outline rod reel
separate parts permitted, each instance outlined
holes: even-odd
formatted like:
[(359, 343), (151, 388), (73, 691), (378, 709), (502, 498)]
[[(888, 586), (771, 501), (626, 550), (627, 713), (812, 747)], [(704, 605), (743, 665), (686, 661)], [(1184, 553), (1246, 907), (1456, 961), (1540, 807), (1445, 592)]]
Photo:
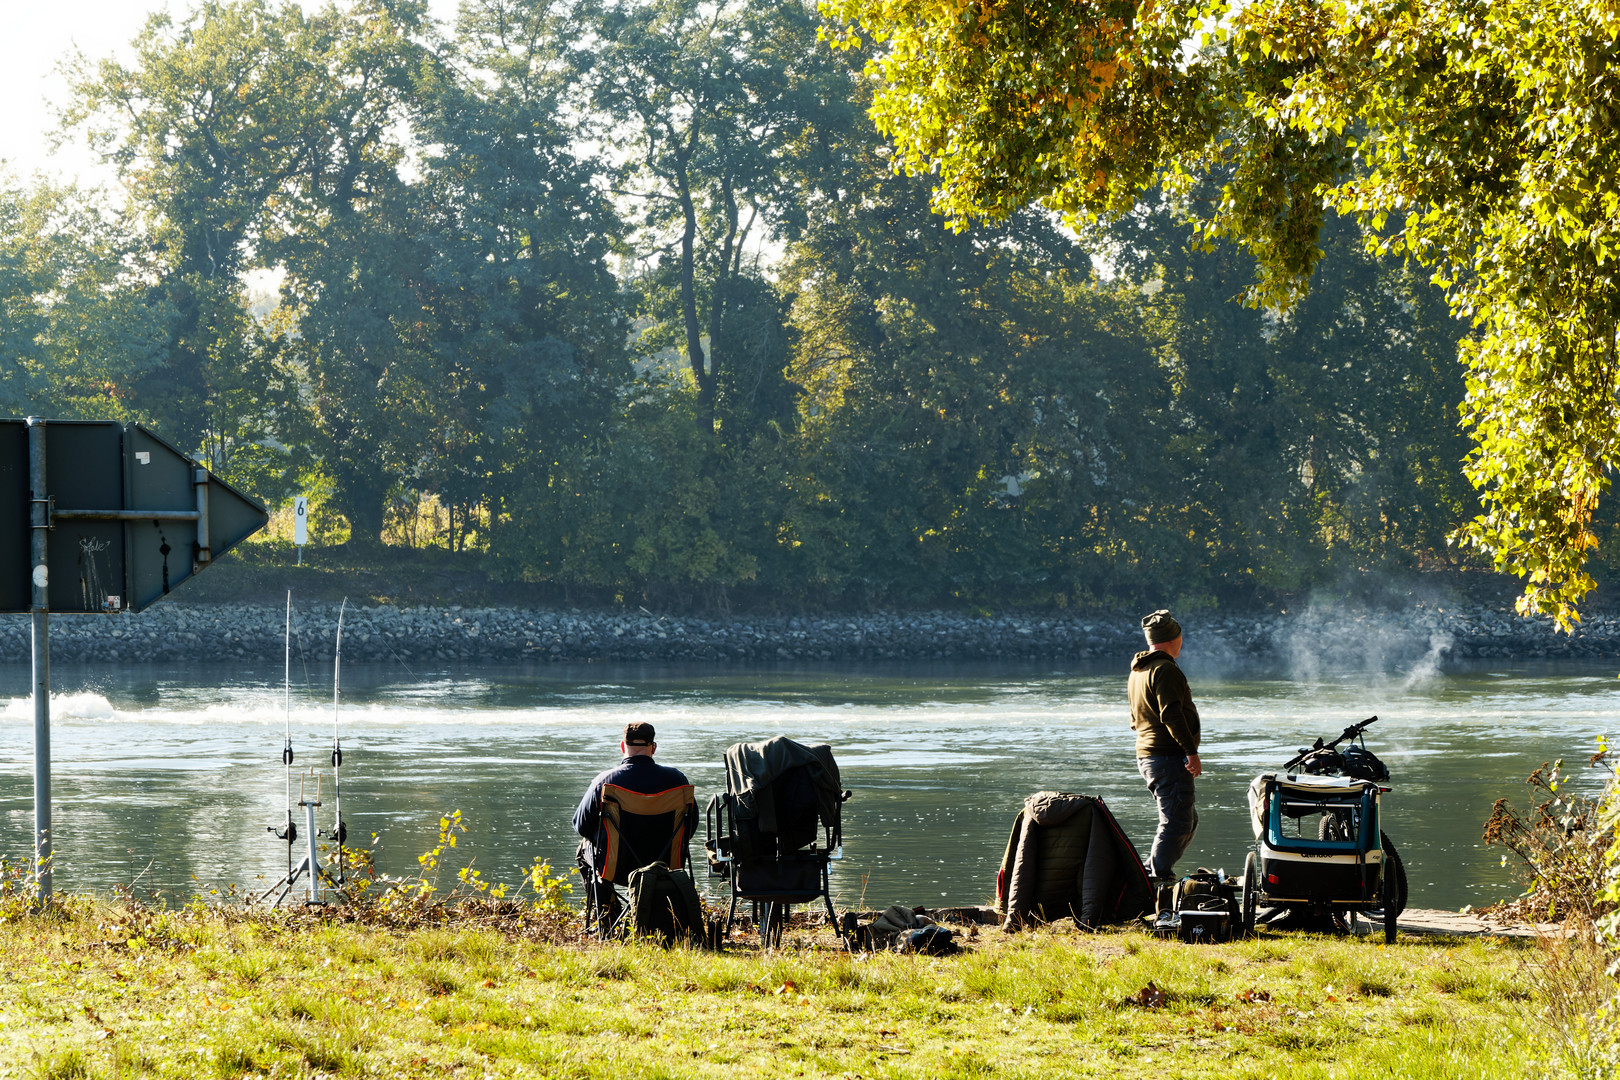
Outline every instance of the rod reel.
[[(274, 837), (287, 843), (290, 847), (297, 840), (297, 828), (289, 804), (287, 808), (287, 818), (285, 827), (279, 830), (273, 826), (267, 827), (267, 831), (271, 833)], [(294, 752), (289, 735), (285, 743), (281, 757), (284, 768), (290, 770), (294, 760)]]

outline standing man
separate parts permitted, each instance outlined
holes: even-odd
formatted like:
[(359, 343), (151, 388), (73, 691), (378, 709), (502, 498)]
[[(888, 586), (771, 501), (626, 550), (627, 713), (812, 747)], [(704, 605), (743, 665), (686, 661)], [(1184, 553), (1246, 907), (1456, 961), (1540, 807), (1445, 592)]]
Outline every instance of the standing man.
[(1134, 656), (1128, 680), (1131, 721), (1136, 737), (1137, 766), (1157, 804), (1158, 824), (1147, 867), (1160, 897), (1160, 918), (1165, 917), (1163, 896), (1174, 880), (1174, 866), (1191, 841), (1198, 825), (1193, 781), (1200, 775), (1200, 719), (1186, 679), (1176, 662), (1183, 644), (1181, 628), (1169, 611), (1160, 609), (1140, 620), (1149, 647)]

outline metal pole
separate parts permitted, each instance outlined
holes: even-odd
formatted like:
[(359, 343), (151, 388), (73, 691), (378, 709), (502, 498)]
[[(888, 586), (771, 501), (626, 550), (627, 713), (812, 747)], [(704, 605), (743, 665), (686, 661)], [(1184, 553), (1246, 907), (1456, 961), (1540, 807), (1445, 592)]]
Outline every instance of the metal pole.
[(288, 844), (287, 857), (289, 889), (292, 877), (292, 850), (296, 838), (290, 800), (290, 770), (294, 757), (290, 736), (290, 628), (291, 592), (289, 588), (287, 596), (286, 623), (284, 640), (285, 658), (284, 681), (285, 707), (285, 738), (283, 754), (287, 824), (284, 838)]
[(313, 801), (301, 797), (300, 805), (305, 809), (307, 850), (306, 859), (309, 876), (306, 886), (306, 898), (309, 903), (314, 904), (319, 902), (322, 885), (320, 881), (321, 869), (318, 858), (315, 810), (321, 805), (318, 793)]
[(34, 760), (35, 867), (38, 899), (45, 900), (52, 893), (51, 795), (49, 710), (50, 692), (49, 656), (48, 559), (47, 539), (51, 522), (46, 477), (46, 425), (43, 419), (31, 416), (27, 421), (29, 444), (31, 542), (33, 695), (35, 725)]
[(194, 483), (197, 519), (197, 552), (194, 563), (199, 568), (211, 561), (211, 549), (208, 494), (210, 474), (207, 469), (197, 467), (194, 471)]
[(334, 710), (333, 714), (334, 740), (331, 758), (334, 780), (334, 826), (332, 835), (336, 848), (337, 881), (341, 884), (346, 883), (344, 877), (344, 847), (346, 832), (341, 813), (340, 775), (342, 763), (342, 752), (338, 724), (340, 674), (341, 666), (341, 639), (344, 615), (346, 611), (346, 596), (340, 607), (340, 615), (337, 623), (334, 654)]

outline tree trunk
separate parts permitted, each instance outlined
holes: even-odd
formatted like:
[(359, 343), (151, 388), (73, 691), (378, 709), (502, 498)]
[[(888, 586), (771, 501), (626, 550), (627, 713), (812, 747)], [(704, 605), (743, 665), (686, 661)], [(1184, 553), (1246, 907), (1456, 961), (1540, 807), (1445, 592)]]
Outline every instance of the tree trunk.
[(364, 493), (358, 497), (352, 497), (347, 500), (343, 510), (350, 523), (351, 533), (347, 546), (362, 550), (373, 550), (384, 546), (381, 535), (385, 519), (383, 497), (379, 494)]
[(689, 363), (698, 387), (700, 421), (711, 434), (714, 428), (716, 388), (714, 374), (705, 361), (696, 302), (695, 261), (696, 215), (684, 162), (676, 170), (677, 189), (683, 213), (683, 229), (681, 243), (681, 302)]

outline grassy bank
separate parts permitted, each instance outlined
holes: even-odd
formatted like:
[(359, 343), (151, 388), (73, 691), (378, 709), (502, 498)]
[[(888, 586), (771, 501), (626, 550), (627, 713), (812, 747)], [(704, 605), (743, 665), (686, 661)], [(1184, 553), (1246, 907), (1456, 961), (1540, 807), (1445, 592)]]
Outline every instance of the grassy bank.
[(418, 1077), (1054, 1077), (1522, 1077), (1533, 1075), (1545, 1053), (1529, 967), (1538, 962), (1536, 945), (1503, 941), (1404, 937), (1394, 945), (1278, 932), (1232, 945), (1191, 947), (1130, 931), (1087, 935), (1055, 928), (1013, 937), (980, 930), (958, 957), (846, 956), (812, 931), (791, 932), (781, 952), (763, 955), (743, 943), (720, 955), (573, 941), (565, 924), (402, 929), (194, 910), (170, 913), (81, 901), (63, 918), (29, 916), (0, 922), (0, 1077)]
[(591, 593), (573, 599), (553, 589), (493, 578), (484, 570), (482, 557), (471, 553), (454, 553), (441, 549), (383, 548), (355, 551), (344, 548), (309, 549), (300, 566), (294, 549), (282, 543), (247, 543), (174, 592), (170, 601), (187, 604), (280, 603), (291, 588), (298, 603), (336, 603), (344, 599), (357, 605), (432, 606), (518, 606), (567, 605), (570, 600), (592, 605), (603, 599)]

